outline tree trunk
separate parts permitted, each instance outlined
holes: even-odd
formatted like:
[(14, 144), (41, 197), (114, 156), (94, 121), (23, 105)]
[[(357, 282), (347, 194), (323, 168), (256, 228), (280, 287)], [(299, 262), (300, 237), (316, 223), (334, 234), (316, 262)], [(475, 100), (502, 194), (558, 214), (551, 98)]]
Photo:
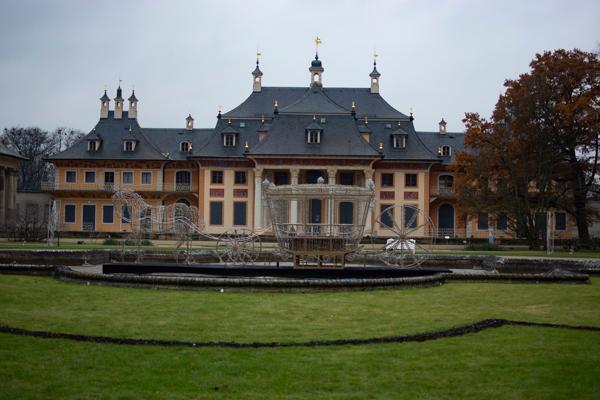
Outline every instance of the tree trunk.
[(578, 238), (581, 245), (586, 246), (591, 245), (591, 238), (589, 234), (587, 215), (587, 199), (588, 189), (585, 183), (585, 175), (582, 167), (573, 150), (570, 156), (570, 163), (575, 178), (573, 181), (573, 196), (575, 212), (575, 216), (578, 232)]

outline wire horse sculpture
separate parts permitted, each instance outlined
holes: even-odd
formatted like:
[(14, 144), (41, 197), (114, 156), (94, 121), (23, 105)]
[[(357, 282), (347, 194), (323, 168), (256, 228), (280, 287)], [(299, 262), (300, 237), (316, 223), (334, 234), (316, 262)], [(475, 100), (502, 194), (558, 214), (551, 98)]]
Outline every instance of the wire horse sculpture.
[(130, 234), (136, 246), (136, 262), (140, 262), (143, 258), (142, 241), (144, 234), (153, 233), (174, 235), (176, 239), (175, 248), (176, 254), (183, 245), (186, 263), (190, 263), (192, 255), (192, 240), (195, 235), (216, 242), (216, 254), (221, 262), (230, 265), (241, 265), (254, 263), (261, 251), (261, 243), (258, 233), (245, 229), (226, 232), (217, 237), (204, 232), (205, 225), (201, 218), (197, 207), (181, 203), (176, 203), (165, 206), (154, 206), (147, 204), (138, 193), (127, 190), (117, 190), (112, 197), (119, 218), (130, 226)]

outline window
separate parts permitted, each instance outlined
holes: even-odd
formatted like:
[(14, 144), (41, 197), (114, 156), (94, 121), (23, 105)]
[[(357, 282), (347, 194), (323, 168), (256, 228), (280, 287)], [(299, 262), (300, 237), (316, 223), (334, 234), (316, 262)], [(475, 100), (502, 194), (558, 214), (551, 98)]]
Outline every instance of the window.
[(65, 223), (74, 224), (76, 221), (76, 206), (74, 205), (65, 205), (64, 212), (64, 221)]
[(339, 223), (342, 224), (353, 224), (353, 218), (354, 214), (353, 210), (354, 206), (352, 202), (340, 202), (339, 205)]
[(380, 207), (380, 223), (381, 227), (386, 227), (390, 228), (393, 227), (393, 223), (394, 217), (393, 213), (394, 209), (393, 209), (392, 205), (383, 205), (383, 203)]
[(289, 175), (287, 171), (276, 171), (274, 174), (274, 184), (277, 185), (287, 185), (289, 181)]
[(405, 186), (408, 187), (416, 187), (417, 185), (417, 174), (405, 174)]
[(234, 183), (237, 184), (246, 184), (247, 182), (247, 178), (246, 171), (235, 171), (234, 178)]
[(348, 186), (354, 185), (354, 174), (351, 172), (343, 172), (339, 174), (340, 178), (340, 184), (343, 185), (350, 185)]
[(239, 125), (240, 128), (245, 128), (246, 125), (245, 122), (240, 122)]
[(177, 171), (175, 175), (176, 184), (183, 185), (190, 185), (191, 181), (191, 173), (188, 171)]
[(327, 121), (326, 117), (321, 117), (320, 119), (320, 123), (323, 124), (325, 124)]
[(141, 175), (141, 183), (144, 184), (152, 184), (152, 173), (150, 172), (142, 172)]
[(234, 225), (246, 225), (246, 202), (234, 202), (234, 222), (233, 220)]
[(106, 171), (105, 173), (104, 171), (104, 181), (105, 183), (114, 184), (114, 172), (110, 171)]
[(393, 173), (382, 173), (381, 178), (381, 185), (384, 187), (393, 187), (394, 183), (394, 177)]
[(235, 147), (236, 143), (236, 138), (235, 134), (225, 134), (223, 137), (223, 142), (225, 147)]
[(477, 229), (480, 230), (487, 230), (488, 228), (488, 213), (482, 212), (478, 213)]
[(92, 151), (90, 152), (96, 151), (98, 146), (96, 145), (98, 144), (97, 141), (91, 140), (89, 141), (88, 142), (88, 151)]
[(135, 147), (135, 142), (132, 140), (127, 140), (125, 141), (124, 142), (124, 148), (123, 146), (124, 151), (129, 152), (130, 152), (134, 151)]
[(223, 203), (221, 202), (210, 202), (210, 224), (213, 225), (222, 225), (223, 223)]
[(417, 213), (415, 207), (406, 205), (404, 207), (404, 227), (407, 228), (416, 228), (417, 226)]
[(505, 231), (508, 229), (507, 224), (507, 215), (502, 213), (500, 215), (499, 213), (497, 217), (496, 226), (497, 230), (501, 231)]
[(212, 171), (211, 174), (211, 183), (214, 184), (223, 184), (223, 171)]
[(102, 209), (102, 222), (105, 224), (112, 224), (114, 221), (114, 209), (113, 205), (104, 205)]
[(442, 156), (450, 156), (451, 154), (451, 150), (450, 146), (442, 146), (442, 152), (441, 150)]
[(134, 180), (133, 173), (134, 172), (128, 171), (122, 173), (122, 183), (125, 184), (133, 184)]
[(555, 230), (559, 230), (563, 231), (566, 230), (566, 213), (562, 212), (559, 212), (555, 213)]
[(449, 175), (441, 175), (439, 178), (439, 188), (442, 189), (451, 189), (453, 186), (453, 176)]
[(310, 144), (316, 144), (320, 143), (320, 133), (322, 133), (318, 130), (309, 130), (308, 133), (307, 142)]
[(180, 151), (183, 152), (188, 152), (190, 151), (192, 147), (190, 142), (181, 142), (180, 145)]
[(401, 134), (397, 134), (392, 136), (393, 140), (393, 148), (398, 149), (402, 149), (406, 148), (406, 145), (407, 139), (406, 135)]
[(123, 205), (122, 207), (121, 220), (122, 223), (129, 223), (131, 219), (130, 212), (130, 210), (128, 206)]
[(85, 183), (94, 183), (95, 181), (95, 172), (93, 171), (86, 171), (85, 174)]
[(68, 183), (76, 183), (76, 171), (66, 171), (65, 176), (65, 181)]

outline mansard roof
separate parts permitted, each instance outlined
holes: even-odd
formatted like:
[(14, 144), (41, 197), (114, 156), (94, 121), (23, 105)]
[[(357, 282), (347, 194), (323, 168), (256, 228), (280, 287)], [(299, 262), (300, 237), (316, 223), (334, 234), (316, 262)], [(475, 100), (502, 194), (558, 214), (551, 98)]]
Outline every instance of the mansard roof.
[[(269, 116), (273, 115), (273, 104), (277, 99), (280, 112), (333, 114), (345, 112), (351, 113), (352, 100), (356, 102), (356, 112), (358, 116), (366, 115), (370, 118), (393, 119), (409, 119), (406, 115), (400, 112), (387, 103), (379, 93), (370, 93), (370, 88), (364, 88), (296, 87), (267, 87), (263, 86), (260, 92), (252, 92), (248, 98), (237, 107), (223, 114), (223, 118), (255, 118), (264, 115)], [(314, 107), (324, 105), (326, 109), (315, 109)]]
[(441, 134), (437, 131), (433, 132), (418, 132), (418, 135), (422, 142), (437, 155), (437, 148), (444, 146), (451, 146), (451, 156), (447, 157), (438, 156), (438, 159), (442, 161), (443, 164), (452, 164), (455, 160), (455, 150), (465, 150), (464, 142), (465, 132), (448, 132)]
[[(128, 111), (123, 111), (122, 119), (114, 119), (114, 111), (109, 111), (108, 118), (104, 118), (100, 119), (92, 131), (82, 138), (69, 148), (49, 158), (50, 160), (87, 159), (102, 159), (119, 160), (123, 159), (140, 160), (160, 160), (165, 158), (158, 149), (153, 142), (148, 139), (143, 132), (136, 119), (128, 119)], [(103, 142), (98, 151), (90, 152), (87, 151), (87, 139), (97, 135), (102, 136)], [(123, 145), (122, 141), (126, 138), (135, 138), (139, 143), (134, 152), (123, 152)]]
[[(342, 116), (327, 116), (324, 123), (316, 124), (312, 116), (304, 115), (280, 115), (273, 119), (271, 129), (266, 139), (249, 149), (249, 155), (266, 156), (336, 156), (359, 157), (379, 158), (380, 154), (368, 143), (361, 138), (356, 122), (350, 115)], [(305, 129), (313, 123), (322, 130), (319, 144), (308, 143)], [(317, 115), (317, 122), (321, 117)]]

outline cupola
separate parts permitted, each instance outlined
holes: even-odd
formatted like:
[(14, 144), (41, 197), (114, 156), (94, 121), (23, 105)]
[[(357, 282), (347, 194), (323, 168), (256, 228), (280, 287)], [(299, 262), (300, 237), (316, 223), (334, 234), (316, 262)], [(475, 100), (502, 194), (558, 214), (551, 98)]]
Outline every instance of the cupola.
[(194, 120), (190, 113), (186, 118), (186, 124), (185, 129), (188, 130), (192, 130), (194, 125)]
[(133, 89), (131, 95), (128, 99), (129, 103), (128, 116), (129, 119), (136, 119), (137, 117), (137, 110), (138, 100), (135, 95), (135, 91)]
[(261, 84), (263, 74), (259, 67), (259, 60), (260, 54), (261, 53), (257, 52), (256, 67), (252, 73), (253, 79), (253, 92), (261, 92), (262, 88), (262, 82)]
[(100, 119), (104, 119), (108, 118), (109, 107), (110, 99), (107, 94), (107, 91), (105, 90), (103, 95), (100, 99), (101, 103), (101, 108)]
[(378, 71), (376, 67), (376, 59), (379, 55), (376, 53), (374, 54), (373, 71), (369, 74), (371, 81), (370, 88), (370, 92), (373, 94), (379, 93), (379, 80), (381, 75)]
[(442, 119), (439, 123), (439, 133), (442, 134), (446, 134), (446, 125), (447, 125), (446, 121), (442, 118)]
[(117, 94), (114, 100), (115, 100), (114, 120), (115, 119), (122, 119), (123, 109), (124, 100), (122, 96), (122, 90), (119, 83), (119, 85), (117, 89)]
[(318, 47), (321, 43), (321, 40), (318, 36), (315, 40), (316, 49), (315, 58), (311, 63), (309, 70), (311, 75), (311, 86), (315, 85), (322, 86), (322, 74), (324, 70), (321, 60), (319, 60), (318, 51)]

